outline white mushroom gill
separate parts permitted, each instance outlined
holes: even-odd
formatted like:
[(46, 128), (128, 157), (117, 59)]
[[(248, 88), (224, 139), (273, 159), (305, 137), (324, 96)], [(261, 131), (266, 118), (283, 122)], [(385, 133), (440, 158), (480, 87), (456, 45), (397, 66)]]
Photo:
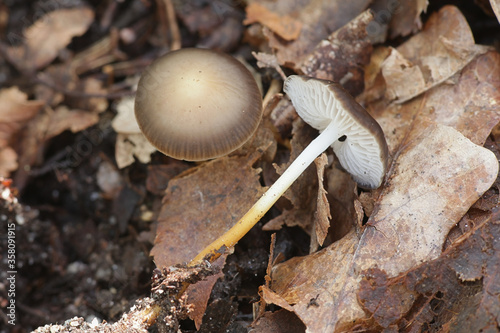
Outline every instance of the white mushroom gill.
[[(372, 189), (380, 186), (385, 172), (385, 148), (377, 137), (379, 128), (378, 124), (337, 84), (322, 80), (318, 80), (300, 76), (290, 76), (285, 83), (284, 90), (290, 98), (299, 116), (307, 123), (322, 132), (331, 125), (336, 128), (337, 137), (330, 137), (331, 145), (343, 168), (347, 170), (360, 186)], [(337, 140), (345, 134), (345, 140)], [(360, 109), (365, 114), (360, 114)]]

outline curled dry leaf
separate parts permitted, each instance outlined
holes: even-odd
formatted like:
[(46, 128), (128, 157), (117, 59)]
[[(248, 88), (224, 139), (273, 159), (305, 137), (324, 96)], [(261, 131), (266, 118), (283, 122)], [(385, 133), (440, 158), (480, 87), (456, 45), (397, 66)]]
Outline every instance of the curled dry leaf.
[(382, 74), (387, 85), (386, 96), (389, 100), (398, 100), (403, 99), (403, 103), (405, 100), (405, 96), (415, 96), (426, 90), (426, 83), (420, 67), (413, 64), (395, 49), (392, 48), (388, 57), (383, 61)]
[(150, 155), (157, 151), (155, 147), (149, 143), (140, 130), (134, 114), (134, 97), (125, 97), (118, 102), (117, 109), (118, 113), (112, 121), (112, 128), (118, 133), (115, 148), (115, 157), (117, 164), (120, 169), (125, 167), (131, 164), (135, 161), (134, 156), (138, 158), (141, 163), (149, 163), (151, 159)]
[(136, 134), (141, 133), (141, 131), (135, 117), (134, 112), (134, 97), (125, 97), (120, 100), (116, 107), (117, 111), (117, 114), (112, 121), (112, 126), (114, 130), (118, 133), (127, 134)]
[(147, 177), (146, 182), (146, 189), (156, 195), (163, 195), (170, 179), (171, 179), (185, 171), (191, 167), (189, 164), (184, 161), (174, 160), (176, 159), (170, 159), (167, 164), (153, 164), (148, 165)]
[(422, 28), (422, 23), (420, 15), (427, 10), (428, 0), (404, 1), (393, 1), (389, 0), (387, 3), (387, 10), (393, 14), (390, 24), (390, 38), (393, 39), (399, 36), (407, 36), (412, 33), (415, 33)]
[(68, 45), (73, 37), (81, 35), (87, 31), (94, 18), (94, 13), (90, 8), (80, 7), (82, 8), (65, 9), (61, 9), (53, 11), (42, 17), (26, 30), (21, 38), (22, 45), (8, 47), (7, 52), (8, 58), (16, 67), (22, 71), (31, 71), (42, 68), (50, 63), (57, 57), (58, 53)]
[(358, 220), (362, 220), (364, 216), (361, 203), (357, 212), (355, 204), (357, 201), (357, 184), (347, 172), (343, 171), (339, 161), (335, 159), (331, 168), (326, 169), (327, 187), (327, 197), (332, 214), (329, 233), (332, 242), (338, 240), (347, 234), (354, 226), (358, 224)]
[(396, 49), (399, 54), (391, 55), (382, 65), (382, 72), (387, 85), (388, 98), (397, 102), (402, 103), (447, 80), (463, 68), (478, 55), (486, 52), (489, 48), (475, 44), (473, 36), (465, 18), (455, 6), (445, 6), (438, 12), (433, 14), (427, 22), (422, 32), (414, 36)]
[(121, 134), (117, 134), (115, 149), (115, 157), (117, 165), (120, 169), (132, 164), (135, 160), (134, 156), (142, 163), (149, 163), (151, 160), (151, 154), (157, 151), (157, 149), (149, 143), (142, 133), (138, 134)]
[(311, 53), (307, 55), (300, 66), (300, 70), (306, 75), (318, 78), (339, 82), (353, 95), (357, 95), (363, 91), (364, 83), (364, 67), (369, 63), (372, 50), (372, 42), (367, 28), (374, 18), (371, 11), (365, 11), (323, 40), (317, 45)]
[(70, 110), (65, 106), (60, 106), (55, 109), (54, 112), (47, 113), (47, 117), (45, 121), (41, 121), (40, 124), (46, 121), (46, 126), (44, 136), (44, 140), (47, 140), (60, 134), (65, 130), (69, 130), (74, 133), (79, 132), (95, 124), (100, 120), (98, 114), (80, 110)]
[(286, 78), (286, 76), (281, 68), (275, 55), (261, 52), (252, 52), (252, 54), (257, 61), (257, 66), (260, 68), (271, 68), (275, 70), (282, 78), (284, 81)]
[[(314, 222), (313, 239), (316, 239), (317, 245), (322, 246), (327, 236), (330, 225), (330, 221), (331, 217), (329, 203), (327, 197), (327, 193), (324, 187), (324, 178), (325, 168), (328, 164), (328, 160), (327, 156), (323, 152), (315, 161), (316, 168), (317, 172), (318, 182), (317, 205), (316, 203), (317, 208), (316, 212), (314, 216)], [(317, 246), (311, 246), (311, 252), (317, 251)]]
[[(290, 309), (304, 322), (309, 332), (323, 332), (328, 331), (333, 332), (333, 324), (327, 324), (333, 320), (332, 316), (338, 301), (338, 297), (350, 269), (346, 263), (352, 262), (358, 240), (355, 233), (352, 231), (341, 240), (320, 251), (304, 257), (295, 257), (282, 264), (273, 267), (271, 289), (289, 304)], [(272, 304), (275, 297), (271, 298), (263, 294), (267, 304)], [(312, 299), (317, 306), (310, 306)]]
[(297, 39), (290, 41), (284, 40), (269, 30), (264, 30), (265, 35), (268, 39), (268, 44), (275, 52), (279, 64), (291, 68), (298, 69), (302, 58), (312, 51), (320, 41), (326, 38), (333, 32), (346, 24), (366, 9), (370, 1), (365, 0), (345, 1), (340, 0), (330, 1), (290, 1), (281, 0), (272, 2), (264, 1), (258, 1), (271, 11), (283, 15), (288, 15), (302, 23), (302, 27), (301, 32)]
[(367, 106), (369, 111), (376, 116), (377, 120), (384, 130), (390, 151), (393, 155), (404, 138), (412, 121), (416, 117), (425, 117), (445, 125), (452, 126), (476, 144), (482, 145), (495, 125), (500, 121), (500, 54), (493, 52), (489, 52), (476, 58), (457, 76), (455, 84), (443, 84), (430, 90), (425, 94), (402, 105), (388, 105), (388, 101), (381, 101), (377, 103), (372, 103)]
[(2, 147), (4, 148), (0, 148), (0, 177), (4, 177), (5, 178), (9, 176), (11, 172), (16, 170), (18, 166), (17, 159), (17, 153), (10, 147)]
[[(402, 316), (408, 312), (416, 298), (416, 293), (408, 292), (402, 283), (396, 283), (387, 284), (387, 276), (385, 272), (377, 268), (371, 268), (363, 272), (365, 273), (360, 283), (360, 287), (357, 295), (358, 299), (364, 310), (372, 314), (373, 321), (379, 326), (386, 328), (390, 327), (394, 329), (394, 325)], [(371, 324), (376, 327), (370, 320), (366, 320)]]
[(0, 114), (0, 147), (4, 147), (8, 145), (12, 137), (32, 118), (40, 111), (44, 104), (44, 101), (28, 101), (27, 95), (16, 87), (12, 87), (0, 90), (0, 103), (2, 106)]

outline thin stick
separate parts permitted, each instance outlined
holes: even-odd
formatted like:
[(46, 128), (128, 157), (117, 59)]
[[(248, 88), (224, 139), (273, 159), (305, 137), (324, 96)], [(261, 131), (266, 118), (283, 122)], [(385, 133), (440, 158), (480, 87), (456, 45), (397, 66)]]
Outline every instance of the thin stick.
[(169, 27), (171, 36), (171, 40), (170, 49), (171, 51), (176, 50), (181, 48), (181, 37), (179, 27), (176, 18), (175, 9), (173, 5), (171, 0), (164, 0), (165, 5), (166, 9), (166, 13)]

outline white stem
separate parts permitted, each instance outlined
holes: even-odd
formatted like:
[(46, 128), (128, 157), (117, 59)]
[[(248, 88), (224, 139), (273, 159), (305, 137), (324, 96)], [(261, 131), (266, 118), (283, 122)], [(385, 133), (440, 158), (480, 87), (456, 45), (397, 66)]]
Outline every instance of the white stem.
[(331, 122), (323, 132), (307, 146), (279, 178), (264, 194), (255, 204), (253, 208), (263, 211), (262, 217), (293, 183), (317, 157), (322, 153), (335, 141), (340, 137), (336, 125)]
[(200, 263), (208, 254), (212, 254), (212, 260), (215, 260), (220, 254), (218, 251), (222, 246), (231, 247), (235, 245), (266, 213), (283, 194), (314, 160), (318, 156), (323, 152), (336, 140), (340, 137), (338, 131), (332, 121), (327, 127), (319, 136), (308, 145), (296, 159), (279, 178), (232, 228), (209, 245), (196, 256), (189, 264), (194, 265)]

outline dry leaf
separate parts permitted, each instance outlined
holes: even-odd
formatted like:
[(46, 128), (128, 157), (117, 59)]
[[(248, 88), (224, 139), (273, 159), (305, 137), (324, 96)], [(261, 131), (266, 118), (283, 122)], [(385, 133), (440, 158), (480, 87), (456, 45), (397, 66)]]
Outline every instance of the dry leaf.
[(120, 169), (132, 164), (135, 160), (134, 156), (138, 158), (141, 163), (149, 163), (151, 159), (150, 155), (158, 150), (144, 137), (144, 136), (140, 130), (135, 117), (134, 108), (135, 97), (125, 97), (120, 100), (117, 106), (117, 114), (112, 122), (112, 127), (118, 134), (116, 139), (115, 152), (115, 157), (117, 164)]
[(329, 230), (331, 241), (337, 241), (347, 234), (356, 224), (357, 226), (358, 219), (363, 219), (363, 213), (359, 216), (356, 210), (355, 203), (357, 199), (357, 185), (350, 175), (350, 174), (344, 171), (337, 159), (335, 159), (331, 168), (326, 170), (327, 186), (328, 195), (327, 196), (332, 214), (330, 230)]
[(224, 267), (227, 255), (228, 254), (222, 254), (215, 262), (210, 265), (215, 268), (220, 269), (220, 273), (209, 276), (205, 279), (194, 284), (191, 284), (186, 291), (188, 298), (188, 304), (192, 304), (194, 308), (192, 310), (189, 314), (189, 316), (195, 323), (196, 328), (199, 330), (202, 324), (202, 320), (206, 311), (207, 311), (207, 306), (212, 289), (215, 284), (218, 280), (224, 276), (222, 272), (222, 268)]
[[(273, 289), (293, 305), (294, 311), (306, 324), (310, 332), (332, 331), (336, 328), (349, 327), (366, 316), (356, 298), (362, 271), (377, 267), (392, 277), (439, 256), (446, 236), (451, 228), (477, 199), (491, 186), (498, 172), (498, 161), (491, 152), (474, 144), (452, 128), (426, 121), (414, 124), (399, 155), (388, 184), (382, 191), (377, 207), (359, 241), (352, 233), (324, 250), (304, 258), (294, 259), (276, 267), (273, 273)], [(315, 293), (320, 295), (315, 299), (319, 306), (315, 309), (306, 306)]]
[[(241, 157), (221, 158), (205, 163), (194, 169), (180, 178), (171, 179), (164, 198), (162, 209), (159, 216), (159, 223), (155, 245), (151, 252), (158, 267), (168, 266), (182, 262), (188, 262), (192, 259), (207, 245), (235, 223), (250, 207), (253, 203), (263, 192), (258, 180), (258, 171), (251, 167), (257, 157), (254, 155), (250, 157)], [(237, 177), (227, 177), (227, 174), (237, 175)]]
[(76, 133), (96, 124), (99, 120), (98, 114), (81, 110), (70, 110), (65, 106), (60, 106), (53, 111), (55, 112), (47, 113), (47, 120), (40, 120), (40, 122), (46, 122), (46, 127), (44, 135), (44, 141), (56, 136), (66, 130), (70, 130), (71, 132)]
[(387, 185), (383, 190), (374, 213), (368, 222), (368, 227), (360, 241), (361, 245), (370, 243), (375, 246), (376, 239), (384, 239), (383, 242), (391, 242), (390, 246), (378, 246), (374, 248), (359, 249), (357, 255), (364, 258), (365, 263), (371, 262), (368, 256), (378, 257), (377, 264), (379, 268), (383, 268), (391, 277), (424, 261), (437, 257), (440, 253), (445, 238), (450, 230), (469, 208), (494, 182), (498, 173), (498, 161), (492, 152), (473, 143), (453, 128), (423, 120), (414, 122), (413, 127), (403, 145)]
[(280, 65), (292, 68), (297, 70), (301, 62), (301, 59), (312, 51), (320, 41), (326, 38), (332, 33), (346, 24), (366, 9), (370, 1), (364, 0), (349, 1), (349, 2), (339, 0), (331, 1), (294, 1), (282, 0), (270, 2), (261, 0), (258, 2), (273, 12), (291, 16), (302, 24), (301, 32), (297, 39), (292, 41), (286, 41), (267, 29), (264, 29), (264, 33), (268, 40), (269, 47), (273, 49)]
[(262, 298), (266, 300), (266, 303), (270, 304), (274, 304), (280, 306), (280, 307), (289, 311), (293, 311), (293, 307), (289, 305), (285, 299), (281, 296), (272, 290), (268, 287), (264, 285), (260, 287), (261, 291), (261, 294)]
[[(395, 55), (382, 64), (382, 71), (391, 99), (395, 99), (399, 103), (406, 101), (449, 79), (453, 75), (461, 70), (474, 58), (478, 55), (486, 52), (490, 48), (474, 44), (473, 36), (465, 18), (455, 6), (445, 6), (438, 12), (432, 15), (427, 22), (422, 32), (414, 36), (396, 49), (401, 56)], [(406, 82), (401, 79), (405, 76), (407, 77)], [(422, 79), (426, 83), (422, 85)]]
[(286, 138), (290, 136), (292, 129), (292, 125), (294, 121), (298, 116), (292, 104), (289, 99), (282, 98), (277, 104), (271, 112), (269, 118), (271, 122), (281, 135), (281, 137)]
[(271, 11), (262, 5), (256, 2), (250, 4), (245, 8), (247, 17), (242, 23), (246, 25), (258, 22), (269, 29), (283, 39), (287, 41), (291, 41), (297, 39), (300, 33), (302, 25), (301, 22), (287, 15), (279, 15)]
[(359, 95), (355, 97), (365, 105), (369, 104), (372, 102), (383, 99), (386, 92), (386, 86), (385, 81), (381, 72), (381, 65), (391, 53), (392, 48), (383, 46), (379, 46), (373, 49), (371, 56), (370, 61), (364, 69), (365, 73), (365, 81), (364, 86), (365, 90)]
[(158, 150), (146, 139), (142, 133), (136, 134), (123, 134), (119, 133), (116, 138), (115, 153), (115, 157), (117, 165), (120, 169), (132, 164), (135, 160), (134, 155), (141, 163), (145, 164), (151, 162), (151, 154)]
[[(177, 263), (188, 262), (192, 259), (204, 248), (236, 223), (262, 194), (263, 190), (259, 182), (259, 171), (251, 167), (260, 156), (259, 152), (249, 156), (241, 157), (225, 157), (205, 163), (185, 173), (182, 177), (170, 180), (163, 201), (163, 205), (158, 218), (157, 236), (151, 254), (154, 258), (157, 267), (167, 267)], [(200, 305), (197, 310), (195, 320), (199, 326), (215, 279), (200, 285), (194, 285), (187, 292), (191, 300), (193, 296), (199, 300), (195, 303)], [(233, 174), (235, 177), (226, 177)]]
[(277, 143), (272, 130), (268, 128), (265, 122), (261, 122), (253, 136), (239, 148), (229, 154), (229, 156), (240, 155), (238, 156), (246, 155), (250, 155), (257, 151), (264, 154), (260, 160), (273, 161), (277, 150)]
[(372, 49), (371, 39), (367, 29), (368, 25), (373, 21), (373, 14), (369, 11), (365, 11), (348, 23), (330, 35), (328, 39), (322, 40), (304, 60), (300, 66), (300, 70), (306, 75), (318, 78), (339, 82), (353, 95), (357, 95), (363, 91), (364, 83), (364, 73), (363, 69), (369, 62)]
[(103, 86), (103, 81), (92, 77), (87, 77), (80, 79), (71, 63), (66, 63), (48, 66), (44, 71), (38, 73), (37, 78), (44, 83), (36, 86), (36, 90), (37, 98), (45, 100), (50, 105), (56, 106), (62, 102), (71, 109), (80, 109), (100, 113), (104, 111), (108, 108), (108, 102), (106, 98), (100, 96), (105, 96), (108, 91)]
[(278, 333), (300, 333), (304, 332), (306, 328), (302, 322), (298, 319), (296, 315), (288, 311), (284, 310), (279, 310), (275, 312), (267, 312), (253, 324), (251, 329), (250, 329), (249, 333), (271, 333), (269, 332)]
[[(23, 188), (29, 175), (30, 170), (33, 165), (42, 163), (42, 153), (48, 140), (67, 130), (74, 132), (79, 132), (95, 124), (99, 121), (99, 116), (95, 113), (79, 110), (70, 110), (65, 106), (61, 106), (53, 110), (46, 108), (44, 113), (39, 114), (29, 122), (27, 127), (23, 131), (22, 139), (19, 145), (19, 165), (22, 166), (15, 175), (15, 182), (17, 187)], [(74, 147), (70, 147), (69, 158), (75, 158), (74, 153), (80, 160), (90, 154), (95, 143), (90, 139), (86, 139), (76, 142)], [(54, 164), (54, 169), (58, 166)], [(73, 162), (78, 163), (75, 159)]]
[(497, 19), (499, 22), (500, 24), (500, 1), (498, 0), (490, 0), (490, 3), (493, 10)]
[(76, 90), (80, 91), (84, 94), (84, 98), (75, 98), (67, 103), (74, 108), (100, 113), (105, 111), (108, 107), (108, 100), (104, 97), (95, 97), (91, 95), (104, 95), (109, 91), (103, 87), (103, 81), (91, 77), (76, 81)]
[(16, 87), (12, 87), (0, 90), (0, 105), (2, 105), (0, 113), (0, 147), (4, 147), (8, 145), (12, 137), (32, 118), (40, 111), (44, 104), (44, 101), (28, 101), (26, 94), (22, 92)]
[[(375, 323), (370, 320), (356, 327), (359, 331), (372, 330), (376, 324), (382, 328), (392, 325), (392, 330), (409, 332), (430, 331), (467, 332), (496, 331), (498, 320), (498, 310), (500, 306), (500, 287), (498, 278), (500, 250), (496, 240), (500, 235), (500, 228), (498, 210), (494, 210), (488, 217), (478, 224), (462, 238), (444, 252), (442, 256), (435, 260), (421, 265), (403, 276), (388, 278), (384, 272), (379, 270), (369, 270), (362, 281), (362, 287), (358, 294), (359, 301), (365, 305), (364, 309), (374, 319)], [(409, 312), (407, 303), (412, 303), (418, 298)]]
[[(282, 264), (273, 267), (271, 289), (287, 301), (295, 313), (305, 324), (309, 332), (333, 332), (334, 325), (332, 316), (338, 301), (339, 293), (343, 287), (343, 283), (351, 268), (347, 263), (352, 263), (358, 240), (353, 230), (341, 240), (320, 251), (304, 257), (295, 257)], [(266, 303), (272, 303), (270, 299), (266, 298)], [(309, 305), (314, 302), (314, 306)]]
[(24, 32), (23, 45), (8, 47), (7, 52), (9, 59), (18, 69), (30, 71), (41, 68), (49, 64), (57, 57), (58, 53), (68, 45), (73, 37), (83, 35), (93, 21), (94, 17), (93, 11), (89, 8), (81, 7), (83, 8), (63, 9), (56, 10), (49, 13), (37, 21)]
[(17, 159), (17, 153), (9, 145), (13, 144), (13, 139), (24, 126), (42, 109), (44, 102), (36, 100), (32, 101), (28, 101), (26, 94), (22, 92), (16, 87), (12, 87), (0, 90), (0, 105), (2, 106), (0, 110), (0, 176), (4, 177), (8, 177), (12, 171), (16, 170), (18, 166)]
[(283, 71), (279, 65), (278, 60), (275, 55), (261, 52), (252, 52), (252, 54), (257, 61), (257, 66), (260, 68), (271, 68), (275, 70), (283, 79), (287, 77), (286, 76)]
[(412, 100), (402, 105), (388, 105), (388, 101), (382, 101), (366, 105), (369, 112), (374, 115), (384, 130), (390, 151), (393, 155), (403, 140), (412, 121), (416, 117), (425, 117), (442, 124), (454, 127), (476, 144), (482, 145), (493, 128), (500, 120), (500, 55), (495, 52), (489, 52), (474, 59), (459, 75), (455, 84), (443, 84)]
[[(238, 8), (240, 4), (235, 2), (227, 1), (211, 1), (210, 3), (182, 1), (172, 1), (175, 11), (175, 15), (182, 21), (183, 25), (194, 35), (198, 36), (197, 41), (197, 47), (216, 49), (225, 52), (231, 52), (239, 45), (244, 29), (242, 22), (242, 15)], [(171, 26), (170, 29), (166, 27), (161, 30), (173, 30)]]
[(426, 90), (426, 83), (420, 67), (413, 64), (409, 61), (395, 49), (392, 49), (389, 55), (382, 64), (381, 70), (387, 86), (386, 94), (386, 98), (390, 100), (400, 100), (402, 97), (404, 102), (404, 96), (415, 96)]
[(141, 131), (135, 117), (134, 109), (135, 97), (125, 97), (120, 100), (116, 106), (117, 114), (112, 122), (112, 126), (114, 130), (118, 133), (127, 134), (136, 134), (141, 133)]
[(416, 32), (422, 28), (422, 22), (420, 18), (421, 13), (426, 11), (428, 3), (428, 0), (398, 0), (396, 1), (389, 1), (387, 9), (393, 14), (390, 24), (390, 38), (393, 39), (399, 36), (406, 36)]
[[(330, 221), (331, 217), (329, 203), (327, 197), (327, 193), (323, 186), (324, 180), (324, 176), (325, 168), (328, 164), (328, 159), (324, 153), (314, 160), (317, 171), (318, 182), (317, 205), (316, 203), (317, 209), (314, 218), (314, 228), (313, 233), (318, 245), (322, 246), (327, 236), (330, 225)], [(318, 247), (313, 245), (310, 252), (316, 251)]]
[[(402, 283), (397, 283), (387, 284), (387, 276), (384, 271), (377, 268), (370, 268), (364, 272), (362, 280), (360, 282), (360, 288), (357, 295), (360, 304), (367, 312), (372, 314), (373, 319), (377, 325), (383, 328), (388, 328), (394, 325), (405, 314), (409, 311), (414, 302), (416, 297), (415, 293), (408, 292)], [(398, 327), (391, 327), (394, 329)]]
[(146, 182), (146, 189), (151, 192), (157, 195), (163, 195), (167, 186), (169, 181), (176, 176), (191, 167), (187, 162), (173, 159), (169, 159), (168, 164), (152, 165), (148, 165), (147, 177)]
[(18, 168), (17, 157), (17, 153), (10, 147), (2, 147), (4, 148), (0, 148), (0, 177), (2, 177), (7, 178), (10, 174), (10, 173), (14, 171)]

